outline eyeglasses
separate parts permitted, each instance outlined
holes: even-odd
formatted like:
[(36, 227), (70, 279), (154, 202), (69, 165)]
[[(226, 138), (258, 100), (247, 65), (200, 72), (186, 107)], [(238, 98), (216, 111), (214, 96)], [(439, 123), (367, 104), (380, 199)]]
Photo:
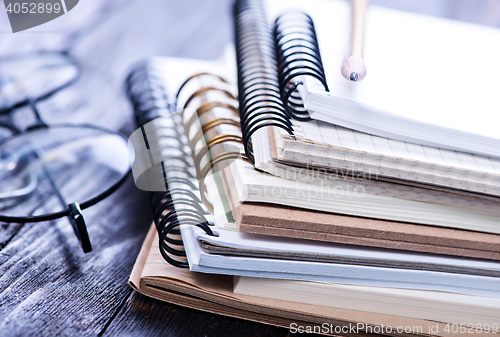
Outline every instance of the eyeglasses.
[[(100, 127), (87, 124), (67, 124), (47, 125), (42, 119), (37, 104), (77, 81), (81, 71), (78, 63), (69, 54), (48, 52), (0, 59), (0, 128), (10, 133), (0, 141), (0, 221), (21, 223), (53, 220), (64, 217), (68, 217), (84, 252), (90, 252), (92, 248), (82, 210), (91, 207), (110, 195), (123, 184), (130, 171), (127, 139), (119, 133)], [(13, 112), (22, 107), (30, 107), (34, 114), (34, 122), (23, 130), (13, 122)]]

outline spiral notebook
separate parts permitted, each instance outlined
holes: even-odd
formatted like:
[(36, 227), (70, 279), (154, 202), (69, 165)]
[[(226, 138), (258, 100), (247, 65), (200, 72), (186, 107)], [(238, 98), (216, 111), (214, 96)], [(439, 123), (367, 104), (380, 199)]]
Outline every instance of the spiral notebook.
[[(293, 80), (304, 81), (298, 88), (311, 118), (371, 134), (416, 144), (500, 158), (500, 137), (496, 126), (500, 120), (498, 116), (497, 79), (500, 75), (500, 68), (497, 61), (500, 57), (500, 46), (491, 42), (500, 39), (500, 29), (393, 10), (370, 5), (367, 10), (366, 19), (364, 53), (368, 74), (364, 80), (354, 84), (342, 77), (339, 70), (347, 55), (349, 46), (350, 18), (350, 7), (347, 1), (317, 0), (305, 3), (296, 1), (265, 1), (265, 6), (272, 18), (286, 6), (299, 8), (310, 13), (318, 32), (319, 43), (329, 91), (325, 89), (324, 84), (314, 78), (295, 76)], [(482, 77), (483, 69), (488, 74)]]
[[(166, 253), (177, 247), (168, 242), (172, 246), (167, 251), (162, 223), (167, 217), (161, 215), (162, 211), (172, 209), (172, 205), (167, 201), (176, 194), (165, 191), (151, 193), (153, 205), (155, 209), (156, 225), (152, 226), (145, 240), (128, 283), (138, 291), (148, 296), (172, 303), (200, 310), (289, 328), (291, 324), (314, 325), (326, 322), (335, 326), (342, 326), (362, 322), (373, 325), (393, 325), (412, 324), (422, 326), (429, 325), (427, 320), (407, 318), (311, 305), (300, 305), (287, 301), (266, 299), (260, 297), (235, 294), (232, 290), (233, 284), (232, 277), (201, 274), (177, 267), (182, 265), (182, 257), (165, 261)], [(146, 123), (165, 114), (170, 114), (172, 107), (167, 98), (164, 83), (179, 83), (175, 72), (165, 73), (159, 70), (165, 69), (164, 64), (170, 62), (169, 70), (186, 68), (192, 71), (213, 71), (218, 65), (210, 62), (187, 60), (167, 60), (155, 59), (136, 68), (128, 78), (127, 89), (139, 123)], [(197, 191), (196, 187), (186, 184), (185, 191)], [(372, 335), (364, 332), (365, 328), (357, 329), (357, 335)], [(198, 204), (203, 205), (200, 199), (189, 194)], [(170, 78), (168, 82), (163, 81), (164, 76)], [(443, 328), (442, 323), (433, 323)], [(169, 124), (163, 126), (168, 129)], [(183, 210), (177, 209), (179, 214)], [(170, 183), (168, 188), (173, 189)], [(189, 160), (189, 156), (184, 157)]]
[[(273, 125), (271, 154), (254, 160), (257, 167), (268, 171), (266, 165), (275, 162), (309, 168), (319, 168), (350, 175), (375, 177), (380, 180), (421, 186), (434, 189), (451, 189), (500, 197), (500, 160), (482, 155), (465, 153), (442, 148), (434, 142), (432, 146), (390, 139), (341, 127), (342, 123), (332, 124), (311, 120), (297, 91), (304, 87), (296, 83), (316, 80), (322, 91), (338, 89), (337, 81), (330, 81), (334, 88), (329, 88), (326, 74), (336, 73), (331, 64), (332, 48), (341, 47), (342, 43), (328, 40), (331, 34), (336, 37), (340, 34), (337, 29), (332, 34), (332, 25), (337, 25), (337, 20), (330, 20), (330, 13), (336, 17), (347, 11), (347, 4), (337, 1), (311, 1), (306, 4), (277, 0), (265, 2), (265, 7), (258, 0), (245, 5), (259, 15), (259, 22), (269, 22), (269, 30), (273, 26), (265, 15), (264, 7), (269, 9), (272, 18), (288, 6), (294, 5), (311, 13), (311, 17), (318, 19), (313, 24), (309, 17), (287, 12), (278, 18), (274, 25), (274, 38), (258, 30), (236, 31), (242, 42), (253, 37), (252, 54), (247, 50), (241, 51), (237, 40), (236, 47), (239, 65), (254, 59), (260, 60), (261, 74), (265, 74), (267, 90), (278, 93), (276, 98), (287, 102), (284, 107), (276, 106), (274, 97), (262, 100), (274, 117), (269, 122)], [(446, 31), (454, 28), (457, 24), (438, 19), (432, 19), (378, 8), (373, 10), (397, 21), (400, 16), (410, 15), (412, 24), (418, 25), (420, 19), (424, 24), (428, 20), (440, 22), (439, 27)], [(255, 85), (244, 87), (242, 83), (252, 81), (256, 74), (242, 69), (240, 74), (243, 101), (252, 96)], [(330, 42), (323, 44), (327, 57), (321, 51), (317, 36)], [(254, 121), (255, 105), (243, 118)], [(482, 36), (474, 26), (468, 30), (473, 36)], [(495, 142), (489, 142), (480, 148), (485, 151), (490, 147), (494, 147)], [(361, 86), (371, 81), (368, 77), (363, 82), (356, 84)], [(358, 123), (362, 123), (367, 117), (358, 117)], [(274, 76), (275, 67), (281, 72)], [(256, 126), (246, 133), (255, 132)], [(497, 113), (491, 113), (493, 119)], [(307, 48), (301, 47), (302, 42)]]
[(331, 242), (423, 252), (435, 253), (449, 255), (500, 260), (500, 236), (476, 232), (399, 222), (385, 221), (330, 213), (317, 212), (277, 205), (258, 203), (241, 203), (236, 193), (232, 176), (229, 170), (225, 170), (222, 175), (232, 216), (239, 231), (248, 233)]
[[(316, 172), (310, 180), (307, 175), (301, 175), (304, 181), (292, 181), (256, 171), (247, 163), (235, 161), (221, 174), (228, 197), (227, 208), (237, 220), (237, 225), (240, 230), (259, 233), (299, 237), (384, 247), (395, 247), (423, 251), (431, 251), (468, 256), (495, 258), (497, 237), (479, 233), (465, 234), (455, 229), (440, 228), (432, 226), (421, 227), (410, 223), (398, 223), (339, 215), (338, 213), (384, 219), (422, 223), (426, 225), (436, 224), (457, 228), (474, 224), (477, 230), (482, 218), (486, 231), (494, 231), (499, 204), (494, 201), (407, 186), (403, 186), (371, 180), (350, 180), (321, 178)], [(212, 71), (221, 74), (226, 73), (225, 66), (216, 63), (182, 59), (158, 59), (155, 63), (158, 76), (168, 76), (169, 80), (162, 79), (160, 83), (168, 83), (177, 88), (196, 69), (201, 72)], [(209, 130), (211, 137), (219, 137), (218, 132), (240, 137), (242, 131), (233, 125), (226, 126), (222, 124), (217, 126), (222, 131)], [(170, 118), (161, 119), (158, 126), (162, 133), (170, 133), (185, 143), (180, 134), (166, 130), (178, 129)], [(359, 195), (357, 190), (344, 196), (338, 194), (339, 186), (351, 184), (364, 193)], [(166, 152), (153, 137), (148, 136), (150, 151), (157, 153)], [(156, 158), (160, 188), (165, 186), (163, 182), (166, 166), (160, 166), (161, 158)], [(227, 115), (227, 109), (219, 107), (217, 111), (211, 111), (211, 118)], [(197, 172), (187, 153), (187, 169), (191, 171), (191, 181)], [(307, 231), (298, 236), (297, 229), (306, 228), (307, 224), (316, 229)], [(303, 208), (283, 210), (278, 204)], [(152, 133), (151, 125), (145, 125), (145, 134)], [(248, 204), (249, 201), (266, 203), (259, 206)], [(134, 134), (139, 137), (139, 145), (143, 136), (142, 131)], [(276, 190), (287, 191), (277, 198)], [(333, 212), (338, 214), (325, 214), (317, 210)], [(136, 171), (133, 165), (134, 176), (142, 176)], [(237, 102), (232, 98), (232, 105), (237, 106)], [(231, 104), (231, 99), (226, 99), (227, 104)], [(135, 182), (141, 187), (140, 179)], [(137, 151), (144, 154), (149, 151)], [(296, 220), (290, 222), (290, 216)], [(149, 190), (146, 185), (141, 188)], [(174, 147), (176, 143), (168, 143)], [(189, 153), (189, 148), (184, 150)]]
[[(442, 257), (431, 254), (400, 252), (394, 250), (367, 248), (346, 245), (318, 243), (295, 239), (283, 239), (247, 234), (221, 229), (214, 229), (216, 235), (208, 235), (201, 229), (191, 225), (181, 225), (181, 232), (191, 271), (211, 274), (269, 278), (279, 280), (297, 280), (350, 285), (373, 286), (447, 292), (451, 293), (492, 298), (499, 298), (500, 280), (499, 276), (500, 266), (498, 262)], [(344, 262), (326, 261), (327, 258), (345, 258)], [(303, 258), (304, 254), (309, 254), (310, 259)], [(213, 252), (212, 246), (217, 247), (217, 252)], [(354, 259), (350, 262), (346, 261), (350, 258)], [(499, 306), (500, 300), (496, 300)]]
[[(176, 185), (178, 181), (170, 175), (167, 179), (169, 182), (169, 192), (154, 192), (152, 200), (155, 206), (155, 214), (157, 227), (153, 231), (158, 230), (158, 234), (151, 233), (149, 236), (155, 236), (154, 242), (160, 242), (160, 244), (152, 243), (145, 242), (151, 245), (146, 262), (138, 260), (137, 268), (141, 271), (134, 272), (135, 276), (132, 277), (130, 282), (138, 290), (150, 296), (192, 307), (199, 308), (207, 310), (208, 305), (204, 302), (203, 298), (209, 298), (219, 304), (220, 300), (220, 296), (229, 296), (235, 298), (229, 302), (226, 298), (224, 303), (228, 302), (230, 307), (234, 307), (239, 308), (243, 305), (238, 295), (228, 294), (222, 288), (226, 288), (230, 289), (232, 281), (219, 276), (214, 276), (213, 282), (222, 284), (217, 285), (216, 289), (212, 289), (192, 275), (188, 273), (180, 271), (175, 271), (176, 267), (169, 267), (165, 260), (169, 261), (174, 265), (180, 266), (187, 265), (186, 261), (178, 258), (176, 250), (181, 251), (181, 241), (176, 245), (174, 239), (166, 240), (170, 234), (176, 234), (171, 230), (167, 234), (165, 230), (169, 223), (164, 221), (169, 217), (163, 211), (172, 209), (172, 204), (168, 202), (168, 198), (175, 197), (180, 191), (171, 191), (177, 189), (182, 188), (187, 191), (191, 190), (193, 187), (183, 181), (184, 185)], [(136, 106), (136, 113), (139, 118), (146, 113), (152, 115), (156, 112), (157, 116), (172, 109), (167, 103), (166, 94), (166, 90), (160, 86), (165, 83), (161, 77), (164, 76), (174, 79), (167, 83), (175, 83), (175, 74), (172, 70), (189, 69), (187, 74), (183, 73), (180, 78), (184, 78), (189, 77), (189, 71), (193, 71), (206, 72), (206, 70), (214, 71), (221, 69), (217, 63), (188, 60), (164, 59), (158, 59), (152, 61), (147, 65), (139, 69), (131, 75), (129, 90), (133, 91), (138, 90), (142, 92), (140, 96), (137, 91), (131, 98), (131, 100)], [(279, 319), (275, 317), (273, 318), (247, 312), (243, 310), (236, 310), (232, 315), (239, 317), (261, 321), (279, 324)], [(200, 207), (197, 207), (193, 204), (189, 205), (196, 209), (207, 218), (207, 221), (214, 219), (199, 197), (192, 200)], [(214, 305), (210, 310), (220, 313), (228, 314), (229, 309), (223, 305)], [(162, 137), (172, 135), (167, 130), (172, 128), (176, 124), (163, 124), (161, 130)], [(200, 300), (194, 301), (188, 301), (182, 294), (189, 294), (193, 297), (192, 286), (198, 289), (194, 296)], [(185, 169), (195, 165), (190, 161), (190, 157), (187, 153), (185, 158), (188, 162)], [(260, 210), (266, 209), (259, 205), (252, 205), (260, 209), (256, 213), (261, 214), (261, 218), (266, 216)], [(320, 213), (312, 213), (304, 217), (308, 219), (314, 218), (320, 215)], [(480, 242), (478, 248), (483, 249), (489, 245), (484, 242)], [(177, 215), (183, 216), (182, 211), (187, 208), (182, 209), (176, 208)], [(164, 163), (167, 172), (165, 174), (169, 175), (168, 167), (174, 163)], [(469, 243), (462, 242), (456, 246), (463, 248)], [(150, 143), (149, 146), (154, 155), (155, 150), (154, 144)], [(210, 192), (214, 190), (213, 186), (209, 186), (206, 192)], [(430, 249), (439, 251), (440, 247), (436, 245)], [(250, 306), (252, 311), (257, 311), (258, 314), (260, 309)], [(196, 176), (196, 169), (191, 169), (192, 176)], [(299, 210), (287, 209), (287, 212), (300, 212)], [(274, 215), (278, 216), (279, 208), (275, 208)], [(188, 139), (180, 138), (185, 143), (190, 143)], [(185, 282), (194, 282), (192, 285), (186, 286)], [(173, 114), (168, 117), (175, 119), (177, 116)], [(259, 299), (255, 298), (254, 301), (266, 301), (263, 299)], [(196, 184), (196, 179), (192, 179), (191, 183)], [(451, 238), (445, 235), (442, 240)], [(448, 290), (449, 288), (449, 282), (445, 282)], [(186, 96), (190, 96), (192, 92), (187, 92)], [(171, 217), (170, 223), (176, 223)], [(202, 226), (202, 230), (207, 231), (206, 227)], [(324, 310), (322, 305), (317, 310)], [(324, 215), (321, 216), (318, 220), (324, 219)], [(171, 147), (177, 143), (170, 143)], [(472, 233), (471, 237), (479, 233)], [(242, 205), (242, 210), (245, 210), (244, 205)], [(182, 238), (187, 241), (187, 236)], [(376, 222), (376, 220), (368, 220), (372, 222)], [(494, 247), (490, 255), (495, 251)], [(395, 222), (391, 225), (398, 225)], [(407, 240), (414, 236), (409, 236)], [(140, 276), (135, 275), (140, 272)], [(211, 202), (215, 199), (210, 198)], [(176, 254), (171, 255), (172, 251)], [(208, 193), (210, 197), (213, 194)], [(359, 219), (363, 225), (362, 219)], [(192, 191), (196, 192), (196, 188)], [(406, 224), (398, 224), (403, 226)], [(175, 291), (178, 293), (171, 293)]]
[[(342, 201), (348, 204), (332, 203), (324, 195), (317, 198), (310, 194), (303, 199), (292, 196), (275, 198), (271, 195), (273, 187), (295, 190), (299, 192), (317, 192), (317, 188), (309, 183), (318, 180), (322, 185), (332, 184), (333, 190), (343, 181), (334, 180), (330, 183), (327, 178), (312, 179), (291, 184), (282, 179), (275, 179), (270, 176), (254, 171), (249, 164), (236, 162), (234, 166), (242, 167), (234, 172), (233, 177), (244, 171), (249, 172), (245, 182), (238, 178), (239, 188), (234, 182), (226, 185), (236, 191), (232, 196), (238, 195), (238, 202), (264, 202), (353, 215), (383, 219), (478, 230), (495, 233), (497, 229), (499, 203), (494, 200), (483, 200), (472, 196), (456, 195), (438, 191), (430, 191), (413, 187), (399, 186), (391, 183), (368, 180), (351, 181), (363, 188), (366, 192), (366, 198), (352, 198), (348, 195)], [(342, 224), (339, 228), (345, 228), (345, 232), (339, 233), (337, 227), (315, 224), (315, 228), (322, 227), (322, 230), (310, 231), (302, 235), (315, 239), (321, 237), (325, 240), (339, 240), (343, 242), (389, 247), (394, 247), (398, 240), (397, 247), (420, 251), (434, 250), (442, 253), (491, 258), (495, 258), (496, 236), (482, 236), (478, 233), (472, 233), (465, 241), (463, 232), (446, 231), (442, 228), (429, 227), (423, 230), (410, 224), (395, 225), (368, 219), (337, 216), (322, 216), (320, 212), (317, 216), (330, 222)], [(276, 109), (282, 118), (272, 118), (251, 112), (242, 116), (242, 125), (248, 125), (242, 138), (238, 127), (232, 137), (240, 137), (245, 144), (245, 148), (249, 161), (253, 160), (258, 168), (260, 151), (267, 146), (262, 144), (266, 139), (267, 125), (281, 125), (275, 122), (289, 122), (282, 110)], [(253, 232), (285, 235), (295, 237), (303, 237), (296, 232), (301, 228), (305, 228), (313, 217), (307, 215), (307, 211), (294, 210), (294, 214), (301, 215), (298, 225), (292, 222), (276, 221), (267, 224), (269, 217), (264, 205), (261, 211), (256, 211), (262, 216), (256, 216), (251, 220), (240, 218), (239, 229)], [(154, 83), (168, 83), (176, 89), (190, 73), (186, 71), (179, 73), (174, 68), (198, 70), (203, 72), (218, 71), (230, 79), (232, 72), (220, 66), (206, 62), (186, 61), (185, 65), (174, 65), (166, 69), (160, 65), (154, 76), (159, 77)], [(258, 90), (247, 83), (242, 71), (246, 56), (236, 52), (240, 63), (239, 75), (240, 87), (253, 89), (240, 95), (240, 101), (244, 106), (256, 101)], [(189, 161), (181, 164), (190, 175), (184, 177), (191, 184), (198, 184), (193, 179), (197, 168), (186, 153)], [(164, 186), (165, 167), (160, 166), (161, 160), (156, 159), (157, 175), (160, 186)], [(231, 107), (231, 98), (225, 97), (228, 101), (216, 109), (232, 107), (229, 117), (236, 111), (234, 99)], [(138, 81), (139, 75), (133, 74), (129, 83), (139, 86)], [(161, 194), (153, 200), (158, 206), (167, 194)], [(149, 95), (162, 97), (166, 94), (156, 89)], [(171, 111), (166, 98), (162, 98), (165, 102), (156, 103), (165, 105), (164, 111)], [(140, 98), (131, 98), (137, 102), (136, 110), (141, 111)], [(476, 241), (489, 243), (481, 247), (471, 243)], [(277, 91), (271, 81), (268, 90)], [(232, 93), (226, 92), (222, 96), (235, 95), (234, 87)], [(267, 188), (261, 191), (255, 183), (259, 184)], [(241, 214), (233, 202), (235, 214)], [(327, 195), (331, 195), (332, 188), (326, 188)], [(255, 117), (259, 117), (261, 123), (255, 123)], [(158, 147), (155, 151), (160, 152), (165, 150)], [(173, 134), (179, 137), (178, 128)], [(405, 233), (412, 233), (411, 240)], [(146, 107), (150, 108), (150, 103), (146, 102)], [(382, 210), (387, 206), (392, 210)], [(242, 195), (242, 188), (247, 191)], [(279, 227), (271, 224), (280, 223)], [(186, 152), (192, 151), (187, 147)], [(140, 152), (146, 154), (148, 150)], [(252, 73), (260, 75), (257, 71)], [(383, 233), (384, 238), (379, 237)]]
[[(133, 269), (129, 282), (132, 287), (145, 295), (164, 301), (199, 310), (283, 327), (289, 329), (293, 323), (299, 326), (320, 325), (326, 322), (330, 325), (339, 327), (363, 323), (352, 336), (378, 336), (380, 334), (366, 333), (367, 326), (389, 326), (393, 327), (402, 326), (417, 326), (428, 328), (431, 323), (437, 332), (427, 334), (433, 336), (449, 336), (444, 331), (446, 324), (425, 320), (353, 310), (334, 308), (308, 304), (298, 304), (294, 302), (233, 293), (233, 282), (232, 277), (195, 273), (188, 270), (174, 267), (164, 261), (157, 244), (158, 236), (156, 229), (152, 226), (145, 240)], [(392, 335), (399, 336), (409, 334), (400, 334), (394, 331)], [(338, 336), (334, 329), (330, 335)], [(420, 335), (417, 331), (412, 336)]]

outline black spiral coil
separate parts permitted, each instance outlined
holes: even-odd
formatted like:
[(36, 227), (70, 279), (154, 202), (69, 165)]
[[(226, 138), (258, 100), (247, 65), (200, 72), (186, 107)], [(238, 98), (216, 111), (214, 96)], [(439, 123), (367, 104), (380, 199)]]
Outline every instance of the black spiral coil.
[(127, 96), (132, 104), (137, 125), (141, 127), (147, 123), (157, 118), (168, 115), (171, 111), (171, 105), (169, 104), (165, 89), (160, 79), (154, 75), (153, 66), (147, 63), (141, 63), (132, 70), (127, 77), (125, 83), (125, 88)]
[[(241, 121), (242, 141), (246, 156), (251, 163), (255, 163), (252, 147), (251, 138), (256, 131), (267, 126), (277, 126), (293, 136), (292, 118), (299, 120), (309, 120), (306, 112), (296, 91), (299, 81), (293, 82), (295, 78), (302, 75), (311, 76), (319, 80), (328, 91), (313, 23), (310, 17), (303, 13), (289, 12), (277, 18), (274, 30), (270, 29), (260, 0), (237, 0), (234, 6), (236, 55), (237, 59), (239, 112)], [(178, 152), (162, 162), (162, 167), (166, 192), (151, 192), (151, 201), (154, 212), (154, 220), (159, 235), (160, 251), (164, 259), (174, 266), (186, 268), (189, 263), (172, 257), (186, 257), (178, 227), (183, 223), (200, 227), (209, 235), (214, 235), (206, 218), (208, 212), (200, 197), (200, 188), (193, 172), (194, 162), (186, 146), (188, 142), (183, 132), (182, 122), (177, 122), (172, 116), (170, 126), (162, 131), (162, 137), (177, 141), (177, 145), (172, 147)], [(158, 70), (150, 63), (144, 63), (133, 69), (126, 79), (126, 92), (133, 106), (137, 123), (142, 129), (148, 150), (149, 146), (143, 126), (157, 118), (174, 115), (161, 79), (154, 75)], [(174, 177), (167, 178), (168, 173), (176, 172)]]
[(273, 32), (274, 36), (280, 94), (285, 109), (289, 117), (301, 121), (308, 121), (312, 120), (305, 108), (297, 90), (298, 86), (304, 84), (299, 80), (296, 79), (300, 76), (307, 76), (312, 77), (320, 82), (326, 91), (329, 91), (322, 62), (315, 29), (313, 21), (309, 15), (303, 12), (296, 10), (291, 10), (282, 14), (276, 19)]
[(258, 130), (267, 126), (275, 126), (285, 130), (293, 136), (293, 130), (291, 120), (284, 107), (281, 98), (276, 67), (275, 49), (273, 44), (272, 33), (269, 26), (260, 0), (237, 0), (234, 7), (235, 43), (236, 50), (238, 79), (239, 107), (241, 122), (241, 127), (246, 156), (251, 163), (255, 163), (251, 142), (251, 136)]
[[(186, 148), (186, 139), (180, 131), (183, 127), (172, 118), (172, 125), (162, 130), (162, 136), (178, 142), (178, 146), (174, 147), (178, 154), (170, 157), (162, 162), (162, 167), (166, 191), (162, 192), (151, 192), (150, 196), (154, 215), (154, 220), (159, 236), (160, 253), (166, 261), (175, 266), (185, 268), (189, 267), (187, 262), (172, 257), (185, 257), (186, 255), (178, 227), (182, 224), (193, 225), (201, 228), (209, 235), (214, 235), (205, 216), (208, 212), (203, 208), (195, 175), (192, 171), (193, 165), (192, 159)], [(132, 70), (126, 79), (125, 86), (127, 95), (132, 103), (137, 124), (141, 127), (145, 137), (144, 125), (160, 117), (172, 115), (172, 107), (169, 103), (166, 91), (160, 79), (154, 75), (157, 71), (154, 66), (148, 63), (143, 63)], [(167, 179), (167, 172), (176, 172), (175, 176)], [(149, 146), (146, 138), (146, 145), (149, 150)]]

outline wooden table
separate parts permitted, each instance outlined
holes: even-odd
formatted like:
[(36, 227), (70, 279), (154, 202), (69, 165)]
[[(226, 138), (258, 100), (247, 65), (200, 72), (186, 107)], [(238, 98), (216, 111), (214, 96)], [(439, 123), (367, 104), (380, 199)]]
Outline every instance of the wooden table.
[[(133, 291), (126, 283), (152, 218), (147, 194), (134, 186), (131, 178), (116, 193), (97, 205), (84, 211), (94, 249), (89, 255), (82, 252), (67, 219), (31, 224), (0, 224), (0, 336), (44, 335), (84, 335), (239, 336), (289, 336), (288, 330), (187, 309), (145, 297)], [(41, 113), (48, 124), (59, 122), (89, 122), (128, 134), (135, 130), (131, 108), (124, 95), (123, 82), (128, 71), (134, 63), (153, 55), (162, 55), (211, 59), (218, 57), (226, 44), (232, 41), (231, 0), (208, 1), (196, 0), (116, 0), (98, 1), (82, 0), (71, 12), (51, 22), (24, 32), (11, 34), (5, 11), (0, 8), (0, 56), (43, 50), (69, 50), (82, 64), (83, 75), (76, 83), (40, 105)], [(376, 3), (437, 15), (500, 26), (500, 2), (494, 0), (482, 1), (480, 7), (475, 0), (410, 0), (404, 1), (372, 0)], [(15, 116), (20, 122), (30, 114), (21, 108)]]

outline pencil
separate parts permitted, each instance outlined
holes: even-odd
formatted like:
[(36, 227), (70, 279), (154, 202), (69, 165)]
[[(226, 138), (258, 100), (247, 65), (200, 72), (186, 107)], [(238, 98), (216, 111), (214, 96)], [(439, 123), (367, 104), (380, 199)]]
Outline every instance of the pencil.
[(354, 82), (362, 80), (366, 75), (366, 69), (363, 57), (363, 51), (365, 23), (366, 9), (368, 5), (368, 0), (351, 0), (352, 12), (351, 50), (349, 58), (343, 63), (341, 70), (342, 74), (345, 78)]

